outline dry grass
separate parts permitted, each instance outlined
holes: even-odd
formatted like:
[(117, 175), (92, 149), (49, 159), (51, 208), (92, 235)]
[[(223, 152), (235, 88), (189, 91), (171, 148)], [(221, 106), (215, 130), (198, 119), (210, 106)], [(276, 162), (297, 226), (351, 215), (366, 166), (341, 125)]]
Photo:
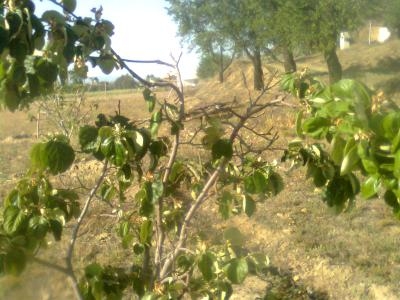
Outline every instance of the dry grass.
[[(230, 226), (237, 226), (245, 233), (249, 250), (266, 252), (271, 258), (271, 268), (263, 279), (249, 278), (239, 290), (236, 299), (253, 299), (257, 296), (262, 297), (268, 289), (269, 299), (399, 299), (400, 291), (400, 226), (382, 200), (365, 201), (360, 198), (352, 211), (338, 216), (329, 211), (321, 199), (320, 195), (304, 177), (303, 169), (288, 173), (284, 172), (287, 166), (282, 165), (286, 185), (285, 191), (276, 197), (259, 203), (256, 215), (250, 219), (241, 215), (225, 222), (219, 218), (212, 202), (202, 211), (197, 224), (211, 238), (217, 237), (221, 229)], [(368, 84), (382, 88), (389, 94), (396, 95), (400, 90), (396, 74), (400, 69), (400, 41), (394, 40), (385, 45), (374, 45), (367, 48), (363, 44), (339, 53), (344, 69), (345, 76), (365, 79)], [(14, 113), (0, 112), (0, 196), (4, 197), (7, 191), (27, 167), (29, 147), (35, 140), (36, 124), (28, 120), (28, 114), (36, 114), (34, 106), (30, 111)], [(81, 266), (95, 260), (104, 263), (123, 265), (134, 259), (129, 253), (121, 250), (113, 226), (117, 219), (109, 213), (109, 206), (96, 200), (82, 229), (76, 251), (76, 264)], [(66, 277), (34, 263), (20, 278), (4, 278), (0, 280), (0, 299), (72, 299)], [(236, 101), (240, 104), (256, 93), (243, 87), (243, 74), (251, 87), (252, 82), (251, 69), (248, 62), (242, 61), (235, 64), (227, 74), (227, 81), (221, 85), (214, 80), (201, 82), (198, 87), (187, 91), (187, 105), (189, 110), (208, 103)], [(135, 91), (118, 92), (103, 92), (87, 94), (87, 103), (98, 103), (98, 112), (115, 113), (119, 108), (123, 114), (135, 119), (143, 119), (146, 107), (140, 93)], [(292, 130), (294, 109), (270, 109), (256, 121), (262, 129), (273, 127), (281, 134), (277, 146), (281, 146), (294, 137)], [(96, 165), (82, 157), (81, 167), (72, 171), (68, 182), (75, 184), (74, 178), (85, 175), (87, 184), (98, 174)], [(51, 244), (40, 256), (56, 263), (63, 263), (65, 241)], [(314, 74), (326, 78), (326, 70), (321, 57), (316, 55), (299, 61), (300, 67), (308, 66)], [(270, 160), (279, 159), (282, 153), (278, 150), (264, 154)], [(168, 91), (158, 91), (157, 96), (161, 100), (168, 95)], [(274, 89), (267, 97), (275, 98), (279, 92)], [(43, 127), (44, 135), (53, 129)], [(185, 152), (180, 154), (193, 156), (198, 154)], [(188, 135), (191, 128), (185, 128), (184, 135)]]

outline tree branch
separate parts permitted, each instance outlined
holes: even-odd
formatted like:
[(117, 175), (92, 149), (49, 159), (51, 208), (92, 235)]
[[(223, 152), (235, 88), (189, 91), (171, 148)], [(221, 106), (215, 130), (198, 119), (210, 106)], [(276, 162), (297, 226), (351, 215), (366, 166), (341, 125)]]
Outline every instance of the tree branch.
[[(173, 263), (184, 247), (187, 237), (188, 228), (192, 219), (199, 208), (205, 201), (208, 197), (209, 191), (216, 182), (219, 176), (223, 171), (226, 165), (230, 160), (224, 157), (220, 162), (218, 166), (210, 176), (200, 193), (186, 214), (180, 231), (178, 241), (175, 246), (173, 251), (169, 253), (161, 269), (160, 273), (159, 280), (163, 281), (169, 274), (171, 267)], [(240, 131), (251, 116), (259, 112), (269, 106), (273, 106), (284, 99), (275, 99), (263, 105), (254, 106), (254, 102), (256, 103), (265, 93), (269, 88), (265, 88), (255, 100), (249, 104), (245, 115), (239, 119), (239, 121), (232, 131), (229, 139), (231, 143), (236, 139)]]
[(76, 224), (72, 232), (70, 243), (69, 247), (67, 251), (66, 261), (67, 267), (67, 271), (72, 282), (73, 288), (77, 299), (83, 299), (78, 286), (78, 281), (74, 272), (72, 261), (75, 244), (77, 239), (79, 230), (84, 218), (86, 215), (91, 202), (102, 183), (105, 177), (107, 172), (108, 166), (107, 162), (105, 162), (103, 167), (102, 172), (95, 185), (90, 192), (86, 200), (83, 208), (79, 216)]
[[(162, 222), (163, 206), (163, 201), (164, 197), (160, 197), (157, 209), (156, 229), (158, 236), (155, 254), (156, 278), (160, 280), (160, 275), (161, 261), (163, 254), (163, 246), (165, 238), (165, 234)], [(162, 181), (164, 186), (164, 192), (166, 186), (168, 183), (169, 175), (170, 177), (172, 167), (176, 160), (177, 155), (180, 142), (180, 130), (178, 130), (174, 137), (173, 148), (172, 146), (171, 154), (168, 161)], [(181, 77), (178, 66), (181, 56), (181, 54), (176, 62), (177, 80), (180, 84), (177, 95), (179, 99), (180, 105), (179, 114), (177, 122), (181, 123), (185, 117), (185, 107), (183, 89)]]
[(32, 261), (48, 268), (53, 269), (64, 274), (68, 276), (71, 276), (68, 269), (64, 267), (47, 261), (37, 257), (31, 257)]
[(122, 58), (123, 61), (129, 63), (136, 63), (153, 64), (158, 64), (167, 66), (173, 68), (175, 68), (176, 67), (172, 64), (159, 60), (138, 60), (126, 59)]

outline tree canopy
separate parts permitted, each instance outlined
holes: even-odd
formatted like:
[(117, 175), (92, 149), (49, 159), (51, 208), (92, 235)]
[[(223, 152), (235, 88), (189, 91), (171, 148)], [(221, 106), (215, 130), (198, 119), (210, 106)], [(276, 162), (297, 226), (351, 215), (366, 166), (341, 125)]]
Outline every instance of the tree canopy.
[(180, 34), (205, 52), (210, 54), (210, 49), (204, 46), (214, 42), (220, 45), (229, 41), (240, 51), (244, 51), (253, 63), (255, 79), (254, 86), (258, 90), (263, 87), (261, 53), (271, 44), (283, 55), (286, 71), (295, 71), (296, 67), (293, 58), (292, 52), (295, 48), (322, 52), (327, 64), (331, 83), (339, 80), (342, 75), (341, 65), (336, 54), (337, 42), (341, 31), (350, 31), (356, 29), (361, 23), (364, 14), (363, 9), (367, 4), (372, 7), (368, 0), (320, 0), (275, 0), (263, 1), (259, 0), (243, 1), (217, 1), (177, 0), (170, 0), (169, 12), (180, 27)]

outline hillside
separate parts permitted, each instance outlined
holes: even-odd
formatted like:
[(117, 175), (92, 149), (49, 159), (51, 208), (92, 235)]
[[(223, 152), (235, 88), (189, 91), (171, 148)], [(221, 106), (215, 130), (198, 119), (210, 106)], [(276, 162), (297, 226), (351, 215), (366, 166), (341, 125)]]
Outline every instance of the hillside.
[[(390, 96), (400, 93), (400, 79), (398, 75), (400, 72), (400, 39), (393, 39), (383, 44), (376, 43), (369, 45), (366, 43), (360, 43), (354, 44), (348, 49), (342, 50), (338, 50), (338, 56), (342, 65), (344, 78), (352, 78), (360, 80), (373, 89), (380, 89)], [(241, 59), (234, 62), (225, 73), (225, 82), (220, 84), (217, 77), (201, 81), (195, 90), (189, 90), (188, 96), (200, 99), (199, 103), (201, 103), (206, 99), (211, 102), (219, 101), (223, 98), (230, 97), (243, 98), (247, 97), (248, 92), (244, 86), (244, 79), (245, 77), (249, 88), (252, 89), (252, 85), (253, 79), (251, 62), (245, 59)], [(327, 67), (321, 54), (316, 54), (309, 56), (296, 58), (299, 71), (307, 67), (312, 75), (326, 82), (328, 81)], [(273, 71), (283, 72), (283, 65), (270, 59), (266, 58), (263, 66), (266, 79), (268, 79)]]

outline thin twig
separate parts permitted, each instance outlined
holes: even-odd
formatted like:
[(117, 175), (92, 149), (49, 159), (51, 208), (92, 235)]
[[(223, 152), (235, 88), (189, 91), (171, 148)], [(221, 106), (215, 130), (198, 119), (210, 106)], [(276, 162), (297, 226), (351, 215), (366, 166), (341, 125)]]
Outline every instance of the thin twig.
[(66, 261), (68, 273), (72, 283), (73, 288), (77, 299), (81, 300), (82, 296), (79, 289), (78, 281), (74, 272), (72, 261), (75, 244), (77, 239), (80, 227), (88, 211), (91, 202), (97, 192), (103, 181), (106, 175), (108, 169), (108, 165), (106, 161), (104, 164), (102, 172), (95, 185), (90, 192), (86, 200), (83, 208), (79, 216), (76, 224), (72, 232), (71, 237), (70, 243), (69, 247), (67, 251)]
[[(157, 241), (155, 253), (155, 274), (157, 279), (160, 279), (161, 261), (163, 254), (163, 249), (165, 237), (165, 234), (162, 222), (163, 205), (163, 201), (164, 197), (161, 197), (158, 202), (157, 208), (156, 223)], [(180, 135), (181, 131), (179, 129), (175, 135), (170, 157), (165, 170), (164, 175), (162, 180), (164, 187), (166, 187), (172, 168), (173, 164), (175, 163), (180, 143)], [(178, 65), (182, 54), (181, 54), (176, 62), (176, 68), (178, 76), (177, 80), (180, 84), (179, 88), (175, 86), (174, 89), (177, 93), (179, 100), (180, 105), (179, 112), (178, 121), (177, 119), (178, 124), (184, 120), (185, 116), (185, 105), (184, 100), (183, 87)]]
[(64, 267), (47, 261), (37, 257), (31, 257), (32, 261), (48, 268), (53, 269), (64, 274), (68, 276), (71, 276), (68, 269)]
[(157, 64), (164, 65), (169, 67), (174, 68), (175, 66), (169, 63), (159, 60), (139, 60), (125, 59), (124, 57), (123, 61), (129, 63), (136, 63), (153, 64)]

